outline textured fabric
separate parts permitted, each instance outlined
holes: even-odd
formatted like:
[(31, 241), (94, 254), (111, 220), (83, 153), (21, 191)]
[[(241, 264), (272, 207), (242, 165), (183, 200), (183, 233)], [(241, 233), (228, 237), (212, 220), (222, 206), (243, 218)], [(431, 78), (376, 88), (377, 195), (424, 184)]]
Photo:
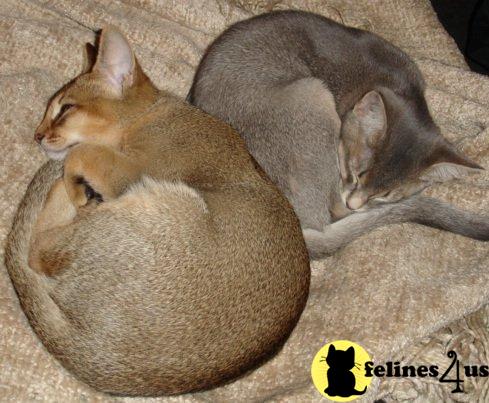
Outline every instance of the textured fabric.
[[(296, 8), (314, 11), (349, 25), (374, 31), (399, 46), (414, 58), (424, 73), (428, 86), (427, 96), (432, 113), (446, 136), (482, 165), (489, 166), (489, 80), (468, 70), (454, 43), (441, 27), (427, 0), (290, 0), (285, 1), (235, 0), (120, 0), (116, 1), (88, 0), (1, 0), (0, 5), (0, 140), (2, 167), (0, 171), (0, 241), (4, 242), (16, 207), (31, 177), (45, 159), (33, 140), (34, 129), (41, 119), (47, 101), (54, 91), (80, 71), (82, 63), (82, 44), (94, 40), (94, 32), (107, 24), (117, 25), (127, 34), (143, 67), (158, 86), (185, 97), (195, 68), (205, 48), (220, 31), (233, 22), (271, 9)], [(380, 229), (356, 241), (334, 256), (314, 264), (310, 299), (299, 324), (281, 352), (260, 368), (232, 384), (207, 392), (165, 399), (160, 401), (282, 401), (295, 402), (318, 401), (320, 397), (310, 381), (309, 368), (314, 354), (325, 342), (337, 339), (349, 339), (362, 345), (378, 363), (390, 359), (417, 360), (422, 363), (443, 358), (446, 349), (455, 344), (463, 361), (480, 360), (487, 363), (488, 334), (485, 305), (489, 292), (489, 247), (482, 243), (412, 224), (404, 224)], [(31, 330), (22, 312), (6, 271), (0, 269), (0, 400), (21, 401), (111, 401), (117, 399), (91, 390), (63, 369), (44, 349)], [(376, 379), (364, 400), (372, 400), (377, 394), (388, 400), (446, 401), (452, 397), (447, 386), (420, 381), (391, 380), (381, 383)], [(429, 192), (461, 207), (481, 212), (489, 210), (489, 174), (439, 187)], [(470, 387), (464, 401), (485, 397), (489, 387), (486, 378), (480, 378)]]

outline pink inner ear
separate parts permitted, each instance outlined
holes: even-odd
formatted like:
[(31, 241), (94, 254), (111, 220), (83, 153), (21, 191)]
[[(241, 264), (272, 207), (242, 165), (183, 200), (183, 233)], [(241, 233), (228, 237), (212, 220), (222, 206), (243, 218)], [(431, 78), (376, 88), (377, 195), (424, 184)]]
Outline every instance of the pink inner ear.
[(95, 64), (96, 63), (97, 51), (96, 47), (90, 43), (86, 43), (85, 46), (84, 63), (82, 71), (84, 73), (89, 72)]
[(122, 87), (126, 79), (130, 77), (134, 69), (134, 56), (129, 44), (122, 34), (113, 28), (109, 28), (102, 33), (100, 48), (97, 63), (95, 67), (105, 78), (108, 84), (118, 90), (122, 90)]

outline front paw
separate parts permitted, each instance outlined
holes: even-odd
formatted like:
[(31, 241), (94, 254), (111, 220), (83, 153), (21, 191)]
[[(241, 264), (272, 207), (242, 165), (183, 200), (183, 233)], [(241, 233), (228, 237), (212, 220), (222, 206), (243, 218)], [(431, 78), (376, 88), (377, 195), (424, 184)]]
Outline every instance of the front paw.
[(333, 203), (329, 210), (331, 217), (332, 222), (335, 222), (346, 217), (347, 216), (353, 213), (353, 211), (347, 208), (345, 204), (342, 202), (338, 201), (338, 202)]
[(85, 190), (84, 179), (78, 176), (73, 176), (71, 177), (65, 177), (65, 184), (67, 193), (70, 199), (74, 206), (78, 208), (83, 206), (87, 204), (88, 200)]
[(74, 206), (78, 208), (85, 206), (92, 200), (93, 200), (99, 203), (103, 201), (103, 196), (99, 193), (93, 189), (93, 188), (83, 177), (79, 176), (74, 176), (65, 178), (65, 184), (67, 192)]

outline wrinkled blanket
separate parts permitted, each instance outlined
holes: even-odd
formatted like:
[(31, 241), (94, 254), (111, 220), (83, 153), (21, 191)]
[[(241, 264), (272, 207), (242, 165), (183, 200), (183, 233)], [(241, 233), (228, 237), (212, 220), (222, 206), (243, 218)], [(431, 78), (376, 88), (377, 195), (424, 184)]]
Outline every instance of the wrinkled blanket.
[[(206, 47), (218, 33), (231, 23), (271, 9), (297, 8), (317, 12), (345, 24), (374, 31), (403, 49), (415, 59), (425, 76), (428, 85), (427, 98), (434, 117), (446, 136), (480, 164), (489, 167), (489, 79), (469, 71), (453, 41), (442, 28), (427, 0), (116, 0), (1, 0), (0, 5), (0, 139), (1, 160), (0, 181), (0, 240), (4, 242), (15, 210), (31, 177), (46, 158), (33, 141), (33, 133), (42, 116), (47, 100), (61, 85), (81, 71), (83, 42), (94, 40), (94, 32), (107, 24), (117, 25), (127, 34), (143, 67), (158, 86), (184, 97), (189, 88), (195, 68)], [(332, 257), (314, 263), (310, 298), (300, 322), (282, 351), (265, 365), (234, 383), (211, 391), (160, 400), (180, 402), (279, 401), (301, 402), (322, 400), (310, 379), (310, 365), (316, 351), (327, 342), (338, 339), (349, 339), (362, 345), (378, 364), (392, 358), (407, 363), (436, 363), (447, 366), (446, 350), (454, 348), (466, 363), (489, 363), (486, 301), (489, 295), (489, 245), (414, 224), (403, 224), (377, 230), (353, 243)], [(21, 401), (109, 401), (118, 399), (92, 390), (64, 370), (44, 349), (28, 325), (4, 267), (0, 271), (0, 400)], [(485, 377), (465, 381), (466, 394), (452, 395), (449, 386), (421, 379), (374, 380), (364, 399), (436, 401), (484, 399), (489, 387)], [(429, 193), (464, 208), (487, 213), (489, 205), (489, 175), (485, 173), (466, 180), (439, 186)]]

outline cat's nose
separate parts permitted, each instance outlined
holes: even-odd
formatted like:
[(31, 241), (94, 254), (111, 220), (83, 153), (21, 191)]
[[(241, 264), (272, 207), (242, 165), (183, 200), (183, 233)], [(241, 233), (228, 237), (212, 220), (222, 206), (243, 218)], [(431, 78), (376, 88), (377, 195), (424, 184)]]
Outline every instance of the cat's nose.
[(347, 199), (347, 203), (348, 208), (352, 210), (356, 210), (363, 206), (367, 200), (367, 196), (366, 198), (363, 194), (354, 193)]
[(40, 144), (43, 139), (45, 136), (45, 134), (41, 132), (36, 132), (34, 137), (36, 142)]

